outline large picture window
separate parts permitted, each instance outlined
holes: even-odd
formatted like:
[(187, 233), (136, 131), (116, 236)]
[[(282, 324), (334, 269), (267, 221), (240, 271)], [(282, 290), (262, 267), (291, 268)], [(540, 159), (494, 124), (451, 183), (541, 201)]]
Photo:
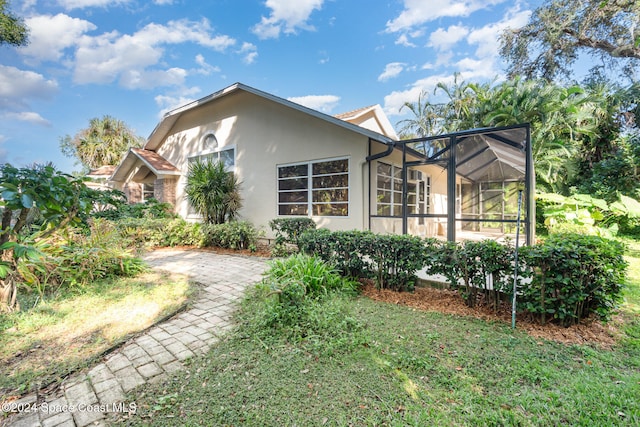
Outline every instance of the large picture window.
[(349, 200), (349, 159), (337, 159), (336, 160), (316, 161), (278, 166), (278, 215), (327, 216), (347, 216)]

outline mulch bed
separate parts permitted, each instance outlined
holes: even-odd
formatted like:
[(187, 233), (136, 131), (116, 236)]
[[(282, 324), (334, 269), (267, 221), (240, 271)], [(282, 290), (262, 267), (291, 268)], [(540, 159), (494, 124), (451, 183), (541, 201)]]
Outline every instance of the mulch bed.
[[(496, 314), (490, 306), (478, 305), (472, 308), (467, 306), (456, 291), (426, 287), (417, 287), (414, 292), (397, 292), (389, 290), (379, 290), (371, 283), (366, 283), (362, 290), (363, 295), (377, 301), (407, 306), (422, 310), (476, 318), (488, 321), (502, 322), (511, 325), (511, 314), (510, 305), (504, 304)], [(606, 324), (594, 319), (588, 319), (582, 323), (568, 327), (552, 324), (539, 325), (528, 314), (518, 314), (516, 320), (516, 328), (525, 331), (534, 338), (550, 340), (566, 344), (595, 344), (601, 347), (610, 348), (616, 343), (616, 337), (621, 335), (616, 326), (622, 320), (616, 317), (610, 322)]]

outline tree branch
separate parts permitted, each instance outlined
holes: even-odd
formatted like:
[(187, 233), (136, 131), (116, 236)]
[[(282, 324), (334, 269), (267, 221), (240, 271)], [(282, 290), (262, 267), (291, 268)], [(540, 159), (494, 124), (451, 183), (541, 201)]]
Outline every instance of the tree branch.
[(603, 51), (609, 53), (612, 57), (627, 58), (631, 58), (640, 59), (640, 45), (638, 48), (632, 44), (628, 44), (617, 46), (605, 40), (599, 40), (586, 37), (582, 37), (574, 30), (570, 28), (565, 28), (562, 32), (574, 38), (577, 46), (591, 48)]

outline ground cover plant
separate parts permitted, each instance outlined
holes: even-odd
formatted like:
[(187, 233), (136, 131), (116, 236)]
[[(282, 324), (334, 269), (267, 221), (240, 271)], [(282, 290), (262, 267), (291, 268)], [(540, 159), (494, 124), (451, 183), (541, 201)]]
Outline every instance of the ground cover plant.
[[(342, 329), (311, 346), (304, 340), (292, 340), (288, 328), (269, 329), (269, 334), (254, 335), (247, 333), (252, 323), (261, 318), (256, 306), (260, 301), (250, 296), (238, 317), (241, 324), (205, 357), (192, 360), (188, 370), (165, 384), (143, 389), (128, 399), (137, 401), (139, 411), (128, 423), (132, 425), (167, 425), (177, 420), (186, 425), (198, 425), (203, 419), (214, 425), (278, 426), (415, 425), (512, 425), (535, 426), (576, 425), (637, 425), (640, 421), (640, 406), (637, 401), (640, 390), (640, 347), (623, 338), (612, 350), (588, 345), (565, 345), (533, 338), (520, 330), (512, 331), (508, 324), (422, 311), (399, 305), (377, 302), (363, 297), (349, 298), (335, 295), (359, 327)], [(348, 344), (335, 350), (335, 341), (351, 337)]]
[(0, 402), (8, 396), (27, 392), (60, 380), (70, 373), (93, 362), (105, 351), (123, 342), (129, 337), (179, 309), (185, 304), (190, 293), (190, 286), (185, 277), (154, 273), (147, 273), (134, 278), (111, 278), (99, 280), (81, 288), (66, 289), (35, 305), (36, 294), (24, 294), (21, 312), (0, 314)]

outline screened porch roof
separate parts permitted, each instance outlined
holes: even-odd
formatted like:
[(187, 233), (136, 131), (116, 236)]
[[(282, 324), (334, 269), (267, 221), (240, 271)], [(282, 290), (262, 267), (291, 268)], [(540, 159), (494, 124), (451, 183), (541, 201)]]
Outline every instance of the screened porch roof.
[(479, 129), (434, 137), (403, 141), (407, 146), (410, 155), (422, 162), (437, 163), (445, 166), (451, 153), (451, 143), (455, 143), (456, 169), (457, 174), (473, 182), (486, 181), (512, 181), (523, 180), (526, 170), (527, 127), (520, 125), (515, 127), (484, 129)]

